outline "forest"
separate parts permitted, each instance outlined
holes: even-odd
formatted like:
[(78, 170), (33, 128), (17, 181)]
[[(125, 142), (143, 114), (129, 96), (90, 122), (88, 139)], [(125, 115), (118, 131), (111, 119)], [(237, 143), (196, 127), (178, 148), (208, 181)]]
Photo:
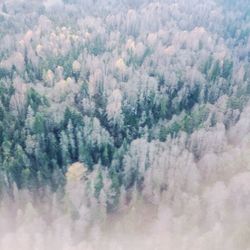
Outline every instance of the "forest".
[(7, 250), (126, 250), (192, 250), (250, 250), (250, 129), (250, 0), (31, 0), (2, 0), (0, 4), (0, 249)]

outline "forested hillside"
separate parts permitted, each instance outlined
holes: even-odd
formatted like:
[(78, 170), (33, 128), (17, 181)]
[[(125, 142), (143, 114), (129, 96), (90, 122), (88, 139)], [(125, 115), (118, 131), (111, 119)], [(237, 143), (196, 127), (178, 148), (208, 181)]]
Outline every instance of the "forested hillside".
[[(7, 250), (18, 249), (12, 241), (14, 236), (23, 250), (35, 249), (39, 250), (62, 249), (68, 250), (103, 249), (196, 249), (200, 250), (211, 249), (250, 250), (249, 232), (250, 184), (250, 112), (249, 105), (250, 87), (250, 0), (135, 0), (28, 0), (5, 0), (0, 2), (0, 197), (2, 206), (0, 212), (0, 249)], [(141, 226), (143, 220), (151, 235), (151, 239), (144, 238)], [(122, 223), (133, 223), (122, 229)], [(108, 227), (111, 222), (116, 225), (116, 229)], [(30, 237), (35, 227), (38, 233)], [(51, 228), (47, 228), (48, 221), (52, 223)], [(130, 231), (125, 239), (123, 233)], [(228, 241), (226, 245), (221, 246), (223, 241)], [(60, 237), (66, 237), (63, 244)], [(210, 240), (216, 235), (217, 241)], [(41, 243), (46, 238), (48, 243)]]

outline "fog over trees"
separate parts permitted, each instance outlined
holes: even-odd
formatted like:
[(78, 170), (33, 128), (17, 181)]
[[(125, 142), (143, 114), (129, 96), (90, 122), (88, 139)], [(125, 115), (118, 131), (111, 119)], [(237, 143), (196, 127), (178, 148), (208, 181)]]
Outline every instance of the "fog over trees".
[(54, 0), (2, 0), (0, 4), (0, 249), (7, 250), (105, 250), (152, 250), (250, 250), (250, 105), (250, 4), (249, 0)]

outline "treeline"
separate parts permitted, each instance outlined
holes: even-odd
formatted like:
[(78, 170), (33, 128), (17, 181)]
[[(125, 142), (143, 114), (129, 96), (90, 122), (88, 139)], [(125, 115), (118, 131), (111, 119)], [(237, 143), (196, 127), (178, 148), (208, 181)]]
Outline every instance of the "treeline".
[[(211, 3), (193, 0), (191, 5), (181, 0), (174, 3), (167, 1), (138, 1), (137, 5), (129, 1), (111, 2), (100, 1), (99, 5), (93, 1), (64, 1), (55, 5), (36, 1), (24, 2), (6, 1), (0, 5), (0, 27), (1, 33), (0, 42), (0, 183), (2, 192), (11, 190), (14, 184), (21, 189), (40, 190), (47, 186), (55, 191), (64, 188), (68, 166), (78, 161), (88, 168), (89, 173), (97, 171), (94, 192), (98, 200), (104, 186), (104, 178), (109, 179), (111, 192), (108, 203), (110, 207), (117, 204), (123, 189), (128, 190), (136, 187), (140, 192), (143, 188), (144, 176), (138, 172), (136, 159), (132, 158), (134, 146), (140, 157), (150, 154), (143, 147), (156, 148), (162, 144), (166, 146), (184, 133), (188, 136), (200, 129), (210, 130), (222, 123), (227, 130), (238, 121), (250, 95), (250, 67), (249, 13), (247, 8), (243, 8), (244, 1), (237, 4), (233, 13), (230, 1), (215, 1)], [(196, 159), (202, 158), (196, 149), (190, 148)], [(150, 168), (153, 163), (148, 160), (141, 168)], [(167, 183), (158, 187), (159, 193), (167, 188)]]

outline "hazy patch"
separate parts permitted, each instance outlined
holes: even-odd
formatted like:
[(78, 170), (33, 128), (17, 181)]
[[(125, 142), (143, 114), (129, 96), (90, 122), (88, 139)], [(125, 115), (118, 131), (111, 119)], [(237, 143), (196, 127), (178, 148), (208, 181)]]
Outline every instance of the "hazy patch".
[(46, 9), (49, 9), (53, 7), (62, 6), (63, 5), (63, 1), (61, 0), (45, 0), (44, 3), (44, 7), (45, 5)]

